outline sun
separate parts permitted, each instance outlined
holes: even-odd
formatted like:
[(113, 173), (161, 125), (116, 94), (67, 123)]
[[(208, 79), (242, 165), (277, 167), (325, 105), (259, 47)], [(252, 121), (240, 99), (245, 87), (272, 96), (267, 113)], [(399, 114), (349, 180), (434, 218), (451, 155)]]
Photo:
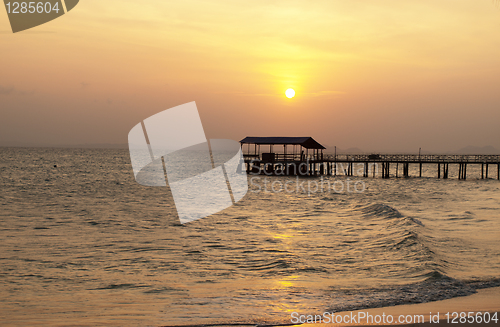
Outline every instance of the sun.
[(291, 89), (287, 89), (285, 93), (288, 98), (293, 98), (295, 96), (295, 92), (294, 90), (290, 88)]

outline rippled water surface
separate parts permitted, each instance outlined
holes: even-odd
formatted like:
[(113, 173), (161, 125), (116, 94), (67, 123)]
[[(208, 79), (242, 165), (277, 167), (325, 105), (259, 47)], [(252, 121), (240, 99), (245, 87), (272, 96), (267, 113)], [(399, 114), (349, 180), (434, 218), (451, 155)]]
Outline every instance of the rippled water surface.
[[(497, 285), (500, 277), (500, 182), (495, 179), (478, 180), (480, 173), (469, 168), (467, 181), (457, 181), (450, 165), (450, 180), (433, 179), (435, 167), (427, 167), (425, 178), (391, 179), (352, 177), (325, 177), (322, 183), (344, 187), (343, 192), (306, 192), (322, 181), (318, 178), (269, 177), (253, 180), (250, 192), (236, 205), (216, 215), (184, 225), (179, 224), (169, 189), (140, 186), (134, 181), (127, 150), (22, 149), (2, 148), (0, 152), (0, 324), (7, 325), (150, 326), (231, 322), (289, 322), (292, 311), (309, 314), (441, 299), (473, 293), (477, 288)], [(289, 191), (272, 192), (287, 182)], [(366, 188), (363, 192), (354, 192), (352, 187), (356, 181), (359, 190)]]

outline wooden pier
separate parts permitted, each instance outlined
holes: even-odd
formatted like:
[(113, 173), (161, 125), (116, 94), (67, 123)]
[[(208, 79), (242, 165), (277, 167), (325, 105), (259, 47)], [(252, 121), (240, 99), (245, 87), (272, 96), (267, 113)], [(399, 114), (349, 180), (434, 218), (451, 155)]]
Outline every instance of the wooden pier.
[(490, 174), (490, 168), (497, 169), (493, 176), (500, 181), (500, 155), (436, 155), (404, 154), (353, 154), (331, 155), (323, 153), (324, 147), (310, 137), (248, 137), (240, 141), (242, 147), (247, 173), (252, 174), (312, 176), (325, 175), (335, 176), (339, 175), (354, 176), (355, 172), (361, 172), (355, 176), (389, 178), (394, 177), (410, 177), (410, 165), (418, 167), (418, 175), (413, 177), (422, 177), (423, 165), (435, 165), (437, 178), (449, 179), (450, 164), (457, 169), (459, 180), (467, 180), (467, 168), (473, 165), (477, 165), (481, 167), (480, 179), (488, 179)]

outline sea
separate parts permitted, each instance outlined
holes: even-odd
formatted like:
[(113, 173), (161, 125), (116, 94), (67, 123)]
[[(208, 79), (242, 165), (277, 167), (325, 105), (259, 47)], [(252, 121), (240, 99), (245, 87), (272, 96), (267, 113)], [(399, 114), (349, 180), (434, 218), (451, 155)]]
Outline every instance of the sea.
[(479, 167), (468, 167), (467, 180), (457, 180), (457, 167), (450, 165), (450, 179), (437, 179), (436, 165), (424, 165), (423, 177), (418, 177), (417, 167), (410, 166), (410, 178), (379, 178), (343, 175), (318, 177), (249, 176), (249, 190), (242, 200), (219, 213), (181, 225), (169, 187), (144, 187), (135, 181), (128, 151), (118, 149), (0, 148), (0, 326), (166, 326), (223, 324), (290, 324), (292, 313), (317, 314), (433, 301), (474, 294), (480, 288), (500, 286), (500, 183), (497, 179), (495, 166), (490, 166), (490, 178), (482, 180)]

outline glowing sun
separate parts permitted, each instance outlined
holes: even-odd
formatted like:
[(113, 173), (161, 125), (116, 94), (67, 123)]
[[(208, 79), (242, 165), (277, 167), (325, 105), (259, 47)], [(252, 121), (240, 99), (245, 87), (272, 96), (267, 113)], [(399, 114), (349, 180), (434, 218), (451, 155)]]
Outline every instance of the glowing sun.
[(295, 92), (294, 90), (290, 88), (291, 89), (287, 89), (285, 93), (285, 95), (289, 98), (293, 98), (295, 96)]

